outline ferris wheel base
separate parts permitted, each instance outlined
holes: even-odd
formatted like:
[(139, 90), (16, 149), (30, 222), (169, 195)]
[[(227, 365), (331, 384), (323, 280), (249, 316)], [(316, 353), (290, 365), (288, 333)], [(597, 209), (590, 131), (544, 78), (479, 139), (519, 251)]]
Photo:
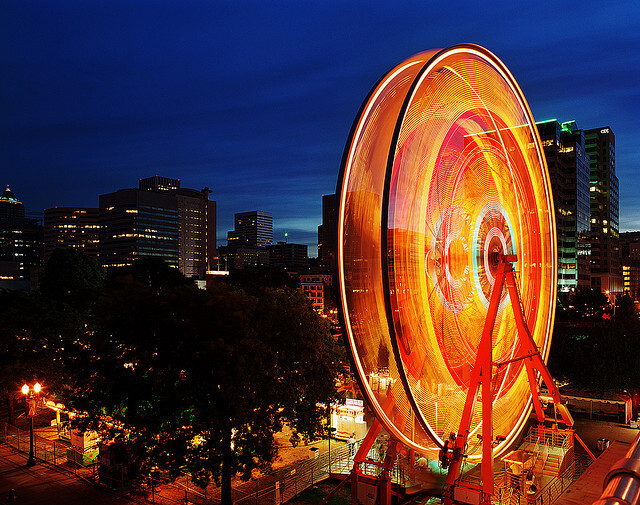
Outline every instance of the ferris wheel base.
[[(451, 434), (450, 445), (446, 444), (440, 452), (440, 461), (443, 468), (448, 468), (442, 499), (444, 505), (490, 505), (494, 494), (493, 448), (496, 443), (493, 434), (491, 407), (494, 398), (491, 381), (492, 369), (507, 364), (492, 362), (492, 334), (503, 288), (507, 290), (511, 298), (522, 355), (507, 362), (524, 361), (537, 422), (537, 438), (544, 440), (549, 432), (558, 432), (558, 423), (562, 423), (573, 438), (573, 419), (566, 406), (562, 402), (561, 396), (534, 341), (522, 311), (522, 305), (512, 265), (517, 259), (515, 255), (495, 254), (494, 259), (497, 269), (486, 320), (475, 364), (472, 370), (471, 381), (457, 434)], [(380, 465), (380, 471), (377, 477), (365, 475), (360, 471), (359, 465), (366, 461), (366, 455), (380, 432), (382, 425), (376, 420), (366, 436), (355, 458), (351, 478), (352, 505), (390, 505), (392, 498), (392, 486), (389, 473), (402, 444), (396, 440), (390, 441), (386, 456)], [(465, 450), (471, 427), (471, 421), (480, 391), (482, 391), (482, 459), (478, 484), (461, 480), (462, 464), (467, 456)], [(546, 417), (539, 394), (539, 382), (545, 382), (554, 405), (554, 417)], [(575, 435), (576, 439), (584, 446), (582, 440)]]

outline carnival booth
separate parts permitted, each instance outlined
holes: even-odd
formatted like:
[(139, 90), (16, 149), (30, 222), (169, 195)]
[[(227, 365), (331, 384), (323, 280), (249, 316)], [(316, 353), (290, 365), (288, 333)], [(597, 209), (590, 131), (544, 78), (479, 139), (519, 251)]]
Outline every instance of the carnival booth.
[(346, 399), (345, 404), (336, 404), (332, 405), (331, 425), (337, 429), (333, 436), (338, 439), (347, 440), (352, 436), (357, 440), (363, 438), (368, 430), (364, 418), (364, 404), (363, 400), (350, 399)]

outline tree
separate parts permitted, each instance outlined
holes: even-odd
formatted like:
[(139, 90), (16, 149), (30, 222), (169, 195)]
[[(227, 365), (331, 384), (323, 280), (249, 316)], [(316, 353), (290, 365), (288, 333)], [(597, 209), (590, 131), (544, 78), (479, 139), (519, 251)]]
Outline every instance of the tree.
[[(600, 317), (593, 321), (593, 313), (590, 309), (586, 320), (557, 324), (554, 330), (549, 359), (549, 368), (554, 376), (569, 381), (575, 386), (591, 390), (595, 392), (628, 391), (640, 391), (640, 323), (631, 298), (621, 297), (615, 315), (611, 314), (609, 319), (601, 317), (606, 312), (600, 312)], [(603, 297), (593, 296), (595, 302), (592, 307), (599, 307)]]
[(293, 429), (292, 443), (313, 437), (321, 431), (325, 410), (321, 405), (334, 399), (337, 368), (332, 359), (333, 342), (326, 327), (301, 292), (288, 289), (265, 289), (260, 296), (251, 296), (242, 290), (224, 283), (215, 283), (208, 292), (184, 285), (158, 291), (126, 275), (108, 286), (96, 310), (97, 322), (92, 348), (90, 372), (72, 404), (90, 413), (84, 424), (132, 447), (140, 455), (140, 468), (145, 473), (160, 467), (175, 475), (183, 468), (188, 469), (197, 483), (204, 486), (212, 479), (221, 483), (224, 503), (231, 503), (231, 477), (237, 473), (249, 478), (252, 468), (268, 466), (275, 454), (273, 434), (288, 422)]
[(87, 333), (87, 329), (79, 313), (65, 304), (60, 305), (52, 302), (38, 293), (15, 292), (0, 292), (0, 381), (0, 398), (9, 400), (10, 414), (12, 413), (13, 401), (20, 393), (20, 387), (26, 382), (32, 383), (37, 380), (44, 385), (46, 391), (62, 390), (68, 379), (68, 373), (81, 366), (83, 359), (81, 355), (83, 342)]
[(236, 286), (251, 294), (260, 294), (267, 288), (296, 288), (300, 286), (299, 280), (290, 276), (284, 268), (261, 265), (249, 267), (231, 272), (228, 280), (231, 284)]
[(60, 303), (65, 303), (81, 311), (87, 311), (96, 301), (104, 282), (106, 275), (105, 271), (95, 259), (76, 249), (70, 248), (56, 249), (48, 260), (40, 280), (40, 289), (44, 296), (50, 300)]

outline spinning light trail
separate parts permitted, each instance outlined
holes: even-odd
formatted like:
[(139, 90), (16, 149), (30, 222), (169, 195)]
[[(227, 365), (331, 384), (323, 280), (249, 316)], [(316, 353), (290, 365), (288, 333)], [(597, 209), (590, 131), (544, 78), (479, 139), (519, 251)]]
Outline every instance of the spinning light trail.
[[(418, 451), (442, 445), (447, 437), (458, 430), (495, 277), (494, 253), (517, 256), (515, 267), (525, 321), (545, 361), (548, 355), (555, 307), (556, 260), (554, 219), (549, 179), (534, 119), (517, 83), (499, 59), (481, 47), (465, 44), (418, 54), (389, 71), (370, 92), (355, 121), (345, 151), (338, 186), (338, 277), (342, 313), (351, 355), (363, 394), (379, 421), (398, 440)], [(502, 454), (522, 429), (532, 407), (531, 392), (522, 360), (515, 360), (505, 365), (492, 367), (493, 433), (499, 438), (493, 454)], [(492, 336), (493, 363), (507, 362), (522, 354), (510, 298), (504, 288)], [(480, 408), (473, 415), (467, 455), (480, 459), (482, 413)]]

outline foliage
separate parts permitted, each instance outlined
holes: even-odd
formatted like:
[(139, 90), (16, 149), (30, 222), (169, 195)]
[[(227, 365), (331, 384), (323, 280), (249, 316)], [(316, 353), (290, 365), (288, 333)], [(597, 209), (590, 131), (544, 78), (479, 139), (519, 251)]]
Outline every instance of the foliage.
[(609, 300), (605, 294), (598, 290), (592, 289), (582, 289), (574, 293), (564, 294), (560, 295), (557, 304), (556, 319), (560, 321), (589, 322), (594, 322), (598, 323), (609, 316), (611, 311)]
[(264, 288), (259, 296), (251, 296), (242, 290), (224, 283), (215, 283), (208, 292), (180, 284), (161, 289), (128, 275), (119, 275), (110, 280), (96, 308), (96, 322), (86, 376), (79, 378), (74, 394), (70, 399), (75, 407), (90, 413), (84, 422), (87, 427), (97, 428), (106, 436), (125, 443), (140, 456), (140, 469), (145, 473), (159, 467), (175, 476), (183, 469), (189, 470), (195, 481), (204, 486), (212, 479), (223, 484), (223, 501), (230, 502), (231, 476), (237, 473), (249, 478), (252, 468), (268, 466), (276, 452), (272, 436), (287, 422), (293, 429), (293, 442), (314, 437), (320, 431), (325, 411), (320, 405), (331, 400), (335, 393), (336, 367), (332, 360), (332, 342), (327, 328), (314, 312), (303, 294), (296, 290)]
[(288, 274), (286, 270), (278, 267), (268, 266), (260, 265), (262, 266), (254, 266), (231, 272), (229, 279), (230, 283), (238, 287), (251, 294), (258, 294), (267, 288), (295, 288), (299, 287), (299, 281)]
[(573, 385), (597, 392), (608, 391), (640, 391), (640, 321), (631, 300), (628, 296), (619, 298), (614, 315), (613, 310), (609, 319), (600, 317), (598, 322), (582, 321), (560, 322), (555, 325), (549, 361), (549, 369), (555, 377), (570, 381)]
[(162, 258), (156, 257), (144, 257), (137, 260), (130, 266), (117, 269), (113, 269), (110, 275), (111, 279), (116, 279), (124, 275), (128, 275), (155, 291), (160, 291), (168, 289), (178, 286), (193, 285), (192, 281), (181, 274), (177, 268), (170, 267)]
[(81, 343), (87, 332), (79, 313), (66, 305), (59, 306), (37, 293), (13, 292), (0, 292), (0, 381), (0, 398), (9, 399), (20, 395), (20, 387), (26, 382), (33, 384), (36, 380), (42, 383), (46, 391), (63, 390), (69, 374), (83, 362), (79, 353), (83, 350)]
[(55, 250), (50, 257), (40, 278), (40, 289), (43, 295), (50, 300), (60, 303), (65, 303), (79, 310), (84, 311), (88, 310), (96, 300), (103, 285), (106, 275), (104, 270), (95, 259), (78, 250), (71, 248)]

